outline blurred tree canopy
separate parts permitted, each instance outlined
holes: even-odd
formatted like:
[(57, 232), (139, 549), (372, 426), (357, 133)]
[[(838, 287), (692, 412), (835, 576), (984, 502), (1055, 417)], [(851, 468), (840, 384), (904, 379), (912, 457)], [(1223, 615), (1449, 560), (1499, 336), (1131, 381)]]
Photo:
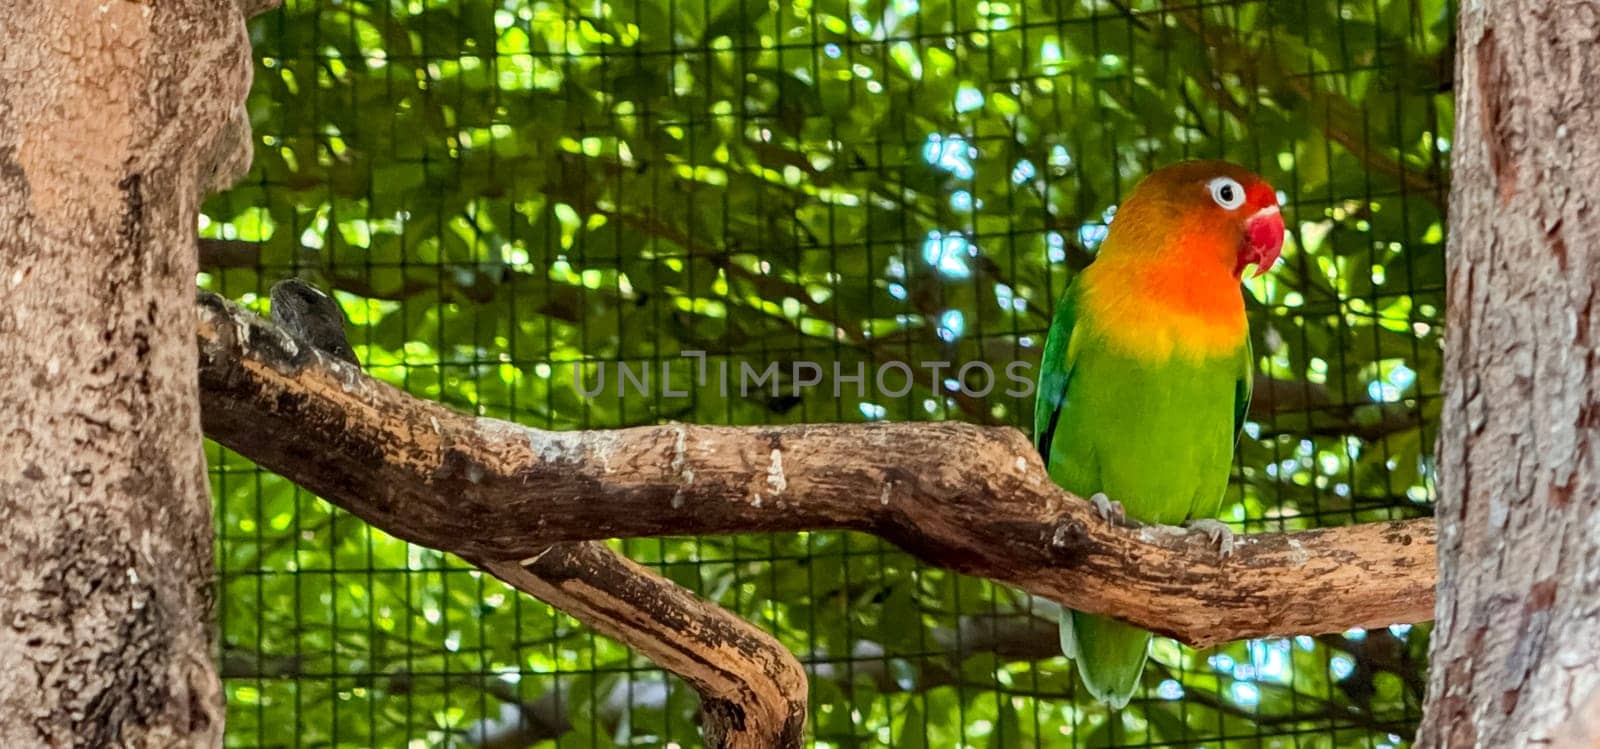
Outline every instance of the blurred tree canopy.
[[(709, 423), (962, 419), (1027, 427), (1031, 401), (921, 370), (903, 398), (872, 392), (870, 373), (884, 361), (1035, 362), (1056, 295), (1093, 256), (1121, 194), (1152, 167), (1187, 156), (1227, 158), (1256, 168), (1282, 191), (1292, 236), (1278, 270), (1246, 285), (1261, 378), (1224, 519), (1249, 532), (1430, 514), (1432, 441), (1438, 406), (1454, 11), (1448, 0), (1182, 0), (637, 0), (610, 2), (295, 0), (253, 23), (255, 163), (249, 178), (205, 206), (201, 285), (265, 308), (265, 287), (290, 274), (336, 289), (367, 371), (414, 393), (460, 408), (547, 428), (610, 427), (669, 420)], [(1408, 744), (1422, 703), (1425, 627), (1253, 642), (1198, 653), (1158, 639), (1144, 693), (1118, 717), (1082, 698), (1055, 642), (1053, 604), (923, 565), (869, 536), (814, 534), (630, 541), (616, 547), (777, 635), (813, 669), (811, 729), (817, 746), (1396, 746)], [(447, 556), (396, 541), (212, 445), (230, 746), (532, 746), (697, 745), (694, 693), (624, 649)], [(580, 392), (613, 362), (672, 368), (674, 383), (688, 383), (696, 364), (681, 352), (705, 350), (711, 365), (807, 361), (869, 371), (868, 389), (731, 392)]]

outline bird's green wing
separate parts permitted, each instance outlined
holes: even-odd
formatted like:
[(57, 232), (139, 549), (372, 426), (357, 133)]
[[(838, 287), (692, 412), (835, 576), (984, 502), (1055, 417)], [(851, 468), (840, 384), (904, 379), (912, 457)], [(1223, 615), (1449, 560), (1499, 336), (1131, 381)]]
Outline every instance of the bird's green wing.
[(1068, 386), (1072, 375), (1073, 363), (1070, 359), (1070, 343), (1076, 322), (1076, 284), (1068, 288), (1056, 308), (1053, 320), (1048, 332), (1040, 364), (1040, 373), (1036, 395), (1034, 422), (1034, 442), (1048, 465), (1051, 455), (1051, 444), (1062, 409), (1065, 405)]
[(1252, 345), (1247, 335), (1242, 354), (1242, 359), (1238, 366), (1239, 375), (1235, 387), (1235, 409), (1234, 432), (1236, 445), (1241, 435), (1253, 392), (1253, 371), (1254, 361)]

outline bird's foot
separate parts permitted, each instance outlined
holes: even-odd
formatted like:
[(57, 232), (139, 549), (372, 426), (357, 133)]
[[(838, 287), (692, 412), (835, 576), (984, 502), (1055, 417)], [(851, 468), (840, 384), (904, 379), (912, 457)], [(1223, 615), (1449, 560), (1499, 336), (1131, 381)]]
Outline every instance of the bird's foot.
[(1089, 501), (1096, 513), (1102, 520), (1115, 525), (1123, 524), (1126, 518), (1125, 510), (1121, 503), (1110, 499), (1105, 493), (1094, 493)]
[(1227, 557), (1232, 554), (1235, 541), (1233, 532), (1227, 525), (1217, 520), (1208, 518), (1201, 518), (1188, 521), (1184, 524), (1184, 528), (1203, 531), (1207, 536), (1211, 544), (1216, 547), (1221, 556)]

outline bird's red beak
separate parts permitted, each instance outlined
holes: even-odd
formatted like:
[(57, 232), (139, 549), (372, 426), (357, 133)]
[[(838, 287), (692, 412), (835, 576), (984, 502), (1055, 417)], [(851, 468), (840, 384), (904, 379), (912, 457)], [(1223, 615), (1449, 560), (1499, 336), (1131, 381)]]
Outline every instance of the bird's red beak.
[(1235, 275), (1241, 279), (1247, 266), (1253, 264), (1257, 267), (1253, 277), (1259, 277), (1272, 268), (1280, 256), (1285, 233), (1285, 227), (1279, 208), (1274, 202), (1252, 214), (1246, 221), (1243, 242), (1237, 257)]

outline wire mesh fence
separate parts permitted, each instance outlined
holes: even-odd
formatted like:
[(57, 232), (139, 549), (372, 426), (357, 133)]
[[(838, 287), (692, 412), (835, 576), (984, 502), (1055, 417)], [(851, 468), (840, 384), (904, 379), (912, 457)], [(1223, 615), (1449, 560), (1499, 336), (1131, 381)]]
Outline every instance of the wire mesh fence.
[[(294, 274), (336, 291), (367, 373), (458, 409), (557, 430), (677, 421), (726, 424), (953, 419), (1027, 427), (1032, 399), (952, 368), (872, 379), (886, 362), (1036, 363), (1056, 296), (1094, 254), (1122, 194), (1151, 167), (1189, 156), (1228, 158), (1256, 169), (1280, 189), (1291, 233), (1282, 265), (1245, 287), (1260, 376), (1223, 517), (1239, 532), (1292, 529), (1430, 514), (1443, 313), (1443, 256), (1454, 13), (1446, 0), (1179, 2), (1092, 0), (628, 0), (605, 2), (292, 0), (253, 23), (255, 164), (247, 179), (205, 207), (201, 285), (265, 310), (265, 288)], [(1198, 652), (1158, 638), (1143, 687), (1128, 710), (1110, 713), (1081, 693), (1056, 641), (1054, 604), (925, 565), (874, 537), (840, 533), (628, 540), (615, 548), (775, 634), (811, 672), (810, 740), (818, 747), (1104, 746), (1371, 747), (1408, 745), (1423, 699), (1425, 626), (1240, 643)], [(232, 746), (698, 746), (695, 693), (648, 662), (451, 557), (390, 538), (213, 445), (223, 672)], [(764, 371), (778, 374), (753, 388), (688, 387), (702, 368)], [(807, 387), (796, 362), (816, 362), (824, 384)], [(832, 368), (868, 379), (838, 385)], [(619, 382), (622, 365), (651, 382)]]

